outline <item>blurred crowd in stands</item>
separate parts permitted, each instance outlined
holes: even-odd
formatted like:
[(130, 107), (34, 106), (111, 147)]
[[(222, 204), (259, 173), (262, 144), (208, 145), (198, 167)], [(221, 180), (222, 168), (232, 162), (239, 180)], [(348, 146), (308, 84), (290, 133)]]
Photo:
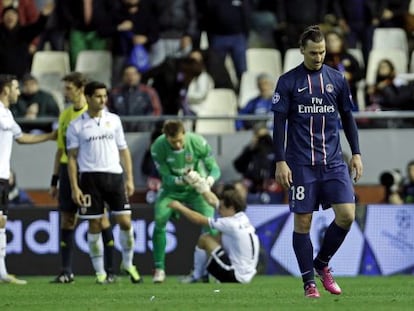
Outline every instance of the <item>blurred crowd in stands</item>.
[[(411, 75), (414, 26), (414, 4), (409, 0), (288, 0), (70, 0), (0, 0), (1, 21), (0, 26), (0, 73), (16, 74), (24, 89), (18, 104), (13, 111), (17, 118), (31, 120), (41, 117), (56, 117), (65, 104), (58, 82), (65, 72), (58, 72), (48, 55), (45, 64), (39, 64), (36, 55), (47, 51), (67, 54), (68, 65), (65, 71), (81, 71), (89, 76), (107, 83), (111, 90), (108, 108), (122, 116), (197, 115), (215, 114), (215, 108), (204, 105), (214, 89), (224, 89), (234, 93), (237, 99), (236, 108), (229, 104), (227, 116), (248, 115), (269, 116), (272, 91), (280, 74), (301, 63), (291, 55), (300, 54), (296, 40), (305, 27), (312, 24), (320, 24), (326, 32), (327, 49), (325, 63), (343, 72), (349, 82), (356, 105), (355, 111), (414, 110), (414, 88)], [(152, 131), (152, 122), (126, 125), (126, 131)], [(233, 126), (234, 130), (252, 129), (248, 121), (239, 118)], [(364, 120), (360, 125), (368, 127), (382, 125)], [(83, 59), (86, 51), (90, 51), (89, 58)], [(109, 61), (101, 61), (103, 53)], [(260, 51), (267, 51), (268, 57)]]

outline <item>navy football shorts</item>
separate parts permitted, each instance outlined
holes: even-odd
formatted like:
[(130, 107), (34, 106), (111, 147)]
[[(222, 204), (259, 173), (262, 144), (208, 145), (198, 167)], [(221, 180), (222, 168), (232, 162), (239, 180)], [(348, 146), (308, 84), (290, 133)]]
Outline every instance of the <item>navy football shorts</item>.
[(311, 213), (318, 210), (321, 204), (324, 209), (331, 207), (332, 204), (351, 203), (355, 203), (354, 189), (348, 167), (344, 162), (329, 165), (305, 166), (291, 166), (293, 183), (289, 190), (289, 200), (290, 210), (295, 213)]

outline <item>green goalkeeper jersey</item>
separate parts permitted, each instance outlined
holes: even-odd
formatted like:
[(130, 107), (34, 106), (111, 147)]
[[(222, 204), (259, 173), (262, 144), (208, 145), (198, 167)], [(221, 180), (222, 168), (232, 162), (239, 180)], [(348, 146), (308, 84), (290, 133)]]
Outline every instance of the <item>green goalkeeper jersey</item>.
[(221, 174), (220, 169), (212, 153), (211, 147), (201, 135), (187, 132), (185, 135), (184, 148), (180, 150), (174, 150), (167, 140), (165, 134), (158, 137), (151, 146), (151, 154), (162, 180), (162, 187), (165, 191), (180, 192), (193, 189), (183, 181), (183, 175), (189, 170), (194, 170), (200, 173), (200, 175), (205, 177), (209, 176), (213, 177), (215, 181), (219, 178)]

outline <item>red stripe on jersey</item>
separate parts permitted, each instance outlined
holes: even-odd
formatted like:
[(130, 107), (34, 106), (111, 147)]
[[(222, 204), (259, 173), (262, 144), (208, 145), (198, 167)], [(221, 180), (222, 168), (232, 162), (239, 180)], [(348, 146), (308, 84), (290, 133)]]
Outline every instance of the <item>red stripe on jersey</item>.
[(314, 165), (315, 165), (315, 157), (314, 142), (313, 125), (313, 116), (311, 116), (310, 119), (310, 126), (309, 124), (310, 131), (311, 149), (311, 164)]
[(311, 78), (309, 74), (307, 74), (308, 83), (309, 89), (309, 93), (312, 94), (312, 83)]
[(325, 133), (325, 129), (326, 121), (325, 116), (322, 116), (322, 128), (321, 130), (322, 134), (322, 138), (323, 156), (323, 162), (326, 166), (327, 164), (327, 157), (326, 146)]
[(322, 73), (320, 73), (319, 77), (320, 81), (321, 93), (324, 94), (324, 83)]

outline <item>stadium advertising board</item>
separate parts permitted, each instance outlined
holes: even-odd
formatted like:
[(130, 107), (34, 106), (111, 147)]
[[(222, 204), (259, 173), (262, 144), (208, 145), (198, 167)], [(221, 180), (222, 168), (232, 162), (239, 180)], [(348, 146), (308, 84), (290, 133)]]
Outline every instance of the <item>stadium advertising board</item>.
[[(358, 209), (356, 221), (343, 245), (331, 262), (335, 275), (352, 276), (360, 274), (365, 275), (388, 275), (400, 273), (414, 273), (414, 206), (369, 205)], [(55, 275), (60, 268), (59, 243), (59, 213), (55, 210), (40, 208), (16, 208), (10, 210), (7, 226), (8, 243), (7, 252), (7, 262), (9, 270), (20, 275)], [(248, 207), (247, 213), (258, 233), (261, 244), (261, 252), (258, 273), (269, 274), (300, 275), (292, 247), (292, 237), (293, 219), (287, 205), (255, 205)], [(192, 267), (193, 249), (199, 234), (199, 229), (182, 218), (168, 223), (167, 228), (167, 270), (169, 274), (187, 274)], [(152, 274), (152, 254), (153, 208), (136, 206), (133, 210), (133, 225), (136, 233), (135, 252), (135, 262), (143, 274)], [(86, 234), (87, 230), (87, 223), (83, 220), (76, 228), (75, 243), (74, 270), (76, 274), (93, 274), (87, 250)], [(325, 210), (314, 214), (311, 233), (315, 255), (319, 249), (324, 232), (334, 217), (332, 210)], [(119, 226), (114, 226), (115, 248), (120, 249), (118, 242)], [(120, 255), (117, 251), (115, 262), (120, 263)]]

